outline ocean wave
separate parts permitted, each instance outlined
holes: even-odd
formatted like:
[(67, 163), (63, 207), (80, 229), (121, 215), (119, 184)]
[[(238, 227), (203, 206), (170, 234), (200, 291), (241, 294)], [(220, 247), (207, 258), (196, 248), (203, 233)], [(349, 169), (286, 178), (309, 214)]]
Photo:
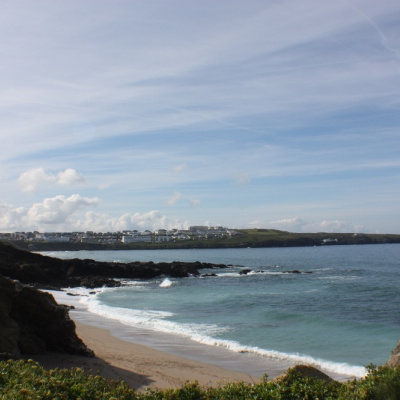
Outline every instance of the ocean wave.
[(225, 348), (232, 351), (240, 353), (250, 353), (259, 356), (266, 357), (289, 362), (295, 364), (305, 364), (313, 366), (316, 368), (343, 375), (358, 377), (364, 377), (367, 372), (365, 368), (361, 366), (356, 366), (348, 364), (324, 360), (305, 355), (293, 353), (286, 353), (274, 350), (269, 350), (251, 346), (246, 346), (234, 341), (230, 341), (221, 339), (215, 339), (211, 337), (204, 337), (200, 335), (197, 337), (192, 337), (191, 339), (203, 344), (216, 346)]
[(112, 307), (102, 304), (98, 296), (81, 297), (81, 300), (86, 306), (88, 311), (92, 313), (111, 320), (115, 320), (127, 326), (137, 327), (170, 334), (186, 338), (205, 345), (220, 347), (236, 353), (249, 353), (257, 356), (270, 358), (285, 361), (292, 363), (304, 363), (326, 371), (354, 377), (364, 377), (367, 371), (364, 367), (329, 361), (316, 358), (306, 355), (290, 353), (286, 353), (274, 350), (264, 349), (254, 346), (247, 346), (232, 340), (220, 339), (212, 336), (221, 334), (230, 330), (229, 327), (221, 327), (215, 324), (193, 323), (179, 323), (167, 320), (175, 314), (166, 311), (144, 310), (139, 310), (124, 308)]
[(362, 279), (358, 276), (327, 276), (323, 277), (318, 277), (315, 279), (329, 282), (340, 281), (353, 281)]
[(159, 287), (164, 288), (168, 288), (176, 284), (176, 281), (172, 281), (168, 278), (165, 278), (159, 285)]
[[(226, 277), (233, 277), (238, 278), (251, 276), (258, 275), (264, 275), (283, 276), (296, 274), (298, 273), (293, 272), (293, 270), (289, 271), (281, 271), (261, 270), (252, 270), (246, 273), (240, 273), (240, 271), (236, 272), (226, 272), (218, 273), (217, 276), (221, 278)], [(299, 271), (298, 274), (303, 274), (307, 273), (309, 272)]]

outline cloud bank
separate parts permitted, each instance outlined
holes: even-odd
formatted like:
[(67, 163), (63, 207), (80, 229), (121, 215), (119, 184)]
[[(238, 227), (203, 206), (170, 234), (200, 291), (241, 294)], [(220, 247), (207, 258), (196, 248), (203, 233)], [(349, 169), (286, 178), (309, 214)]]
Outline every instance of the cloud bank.
[(115, 217), (109, 215), (105, 213), (96, 212), (92, 209), (97, 207), (100, 202), (99, 198), (88, 198), (77, 194), (68, 197), (60, 195), (45, 199), (41, 202), (32, 204), (29, 208), (17, 207), (10, 205), (0, 201), (0, 224), (2, 232), (29, 231), (53, 232), (66, 231), (87, 231), (89, 230), (101, 232), (129, 230), (153, 230), (161, 228), (170, 229), (174, 228), (183, 229), (189, 226), (188, 222), (169, 218), (163, 215), (158, 211), (150, 211), (146, 213), (128, 213)]

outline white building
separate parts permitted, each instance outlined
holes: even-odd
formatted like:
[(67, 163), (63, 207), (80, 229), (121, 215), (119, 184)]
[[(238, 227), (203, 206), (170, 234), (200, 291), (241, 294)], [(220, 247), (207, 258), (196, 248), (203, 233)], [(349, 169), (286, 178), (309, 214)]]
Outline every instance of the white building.
[(168, 242), (172, 240), (172, 236), (170, 235), (156, 235), (155, 237), (155, 241), (158, 242)]
[(123, 243), (127, 243), (146, 242), (151, 242), (152, 240), (150, 235), (123, 235), (121, 240)]
[(70, 240), (70, 236), (57, 236), (54, 235), (50, 236), (45, 236), (44, 239), (45, 242), (69, 242)]

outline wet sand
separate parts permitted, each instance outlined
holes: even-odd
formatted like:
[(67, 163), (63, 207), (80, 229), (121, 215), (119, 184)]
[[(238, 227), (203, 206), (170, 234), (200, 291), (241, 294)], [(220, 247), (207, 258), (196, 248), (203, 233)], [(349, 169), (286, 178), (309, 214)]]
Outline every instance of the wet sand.
[(216, 386), (230, 382), (241, 382), (256, 383), (261, 379), (247, 374), (224, 369), (216, 366), (173, 355), (145, 346), (124, 341), (114, 337), (107, 330), (83, 324), (77, 323), (77, 334), (96, 354), (96, 358), (91, 358), (53, 353), (32, 357), (47, 368), (57, 368), (83, 367), (86, 371), (98, 374), (118, 381), (123, 380), (132, 388), (141, 391), (150, 388), (154, 389), (173, 388), (181, 387), (186, 381), (198, 381), (201, 386)]

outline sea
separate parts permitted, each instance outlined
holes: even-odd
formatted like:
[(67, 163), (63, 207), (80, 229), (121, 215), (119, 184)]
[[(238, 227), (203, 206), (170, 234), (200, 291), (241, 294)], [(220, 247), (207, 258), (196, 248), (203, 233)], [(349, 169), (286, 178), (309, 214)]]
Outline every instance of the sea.
[[(201, 270), (202, 274), (216, 274), (216, 276), (173, 278), (163, 276), (156, 279), (124, 281), (125, 286), (118, 288), (101, 288), (95, 291), (82, 288), (67, 289), (64, 293), (55, 293), (57, 300), (75, 307), (71, 313), (74, 320), (109, 329), (116, 337), (179, 355), (257, 376), (267, 375), (273, 377), (295, 364), (307, 364), (317, 367), (336, 379), (344, 380), (363, 377), (369, 364), (384, 365), (400, 338), (400, 244), (380, 244), (376, 245), (332, 245), (313, 247), (273, 248), (206, 249), (41, 252), (47, 255), (64, 259), (76, 258), (115, 262), (150, 261), (156, 262), (197, 261), (229, 265), (223, 269)], [(245, 269), (252, 270), (246, 274), (239, 273)]]

